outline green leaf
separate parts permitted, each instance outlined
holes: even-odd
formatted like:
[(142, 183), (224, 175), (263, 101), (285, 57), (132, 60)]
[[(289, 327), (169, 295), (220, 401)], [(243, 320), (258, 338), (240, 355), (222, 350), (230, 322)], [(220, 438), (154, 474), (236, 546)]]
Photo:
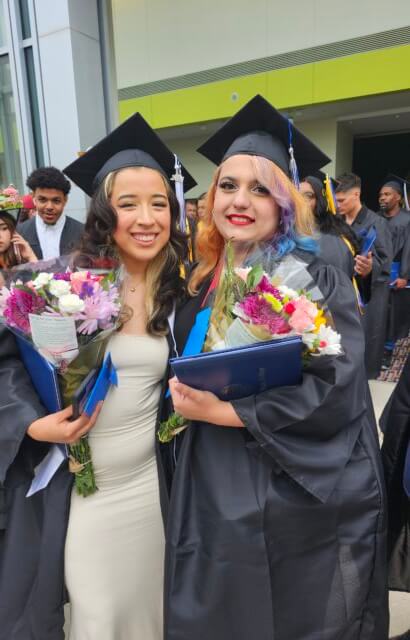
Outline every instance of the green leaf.
[(262, 278), (264, 274), (264, 270), (262, 266), (262, 265), (259, 264), (254, 266), (248, 274), (246, 284), (249, 290), (253, 289), (258, 285)]
[(160, 423), (159, 429), (157, 434), (158, 440), (162, 443), (167, 443), (169, 442), (182, 431), (189, 426), (189, 421), (188, 421), (180, 415), (174, 412), (170, 416), (167, 420)]

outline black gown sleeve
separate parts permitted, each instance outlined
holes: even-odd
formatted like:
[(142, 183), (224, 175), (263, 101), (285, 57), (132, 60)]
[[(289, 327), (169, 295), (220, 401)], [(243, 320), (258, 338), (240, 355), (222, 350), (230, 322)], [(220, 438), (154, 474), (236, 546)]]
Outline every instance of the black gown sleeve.
[(366, 415), (366, 400), (364, 362), (364, 337), (357, 312), (355, 296), (351, 284), (342, 272), (329, 265), (321, 265), (314, 276), (332, 314), (336, 330), (341, 334), (344, 354), (337, 357), (329, 356), (313, 357), (305, 370), (301, 386), (289, 386), (272, 389), (257, 395), (235, 400), (231, 403), (248, 431), (267, 454), (296, 482), (321, 501), (325, 502), (333, 490), (350, 456)]
[(18, 349), (13, 336), (4, 326), (0, 326), (0, 483), (4, 482), (7, 473), (15, 460), (20, 449), (24, 458), (22, 465), (27, 470), (38, 462), (44, 452), (44, 444), (36, 442), (26, 435), (27, 429), (32, 422), (46, 414), (45, 410), (32, 386), (29, 376), (19, 356)]
[(373, 267), (371, 276), (373, 284), (377, 282), (389, 282), (391, 265), (393, 257), (393, 244), (392, 235), (388, 226), (388, 223), (382, 218), (378, 216), (375, 222), (377, 237), (372, 251), (373, 261)]

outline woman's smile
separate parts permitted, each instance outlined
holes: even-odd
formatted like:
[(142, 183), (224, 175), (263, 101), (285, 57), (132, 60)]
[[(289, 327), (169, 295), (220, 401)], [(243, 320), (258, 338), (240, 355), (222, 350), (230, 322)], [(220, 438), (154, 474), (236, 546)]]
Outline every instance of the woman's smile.
[(227, 219), (232, 225), (237, 226), (248, 226), (254, 223), (255, 222), (254, 218), (251, 217), (245, 214), (239, 214), (235, 213), (233, 214), (228, 214), (226, 217)]

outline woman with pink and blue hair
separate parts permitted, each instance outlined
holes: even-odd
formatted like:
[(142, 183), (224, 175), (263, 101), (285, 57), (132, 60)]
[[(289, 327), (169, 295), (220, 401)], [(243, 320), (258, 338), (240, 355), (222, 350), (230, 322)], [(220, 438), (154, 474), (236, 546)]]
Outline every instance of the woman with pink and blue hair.
[(290, 257), (302, 267), (322, 294), (342, 340), (343, 356), (311, 359), (300, 385), (278, 387), (228, 402), (207, 391), (200, 391), (171, 378), (170, 388), (175, 411), (192, 423), (175, 442), (176, 456), (168, 520), (165, 577), (165, 640), (388, 640), (388, 605), (386, 581), (384, 493), (377, 438), (368, 416), (363, 338), (353, 288), (346, 274), (317, 258), (317, 233), (311, 209), (288, 176), (297, 181), (295, 157), (304, 176), (329, 161), (309, 140), (292, 127), (290, 142), (288, 121), (258, 95), (201, 147), (200, 152), (219, 166), (208, 192), (204, 225), (197, 237), (198, 264), (191, 274), (188, 286), (191, 296), (177, 314), (175, 336), (178, 350), (181, 354), (203, 304), (221, 269), (227, 240), (233, 248), (236, 265), (245, 264), (256, 249), (282, 267)]

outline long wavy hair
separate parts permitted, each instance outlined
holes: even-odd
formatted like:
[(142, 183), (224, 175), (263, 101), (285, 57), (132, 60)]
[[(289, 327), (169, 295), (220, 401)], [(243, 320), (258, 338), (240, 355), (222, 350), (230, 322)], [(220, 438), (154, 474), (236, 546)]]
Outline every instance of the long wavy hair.
[[(296, 248), (316, 254), (319, 248), (316, 239), (317, 233), (314, 217), (306, 201), (282, 170), (269, 160), (259, 156), (250, 156), (254, 166), (255, 177), (268, 191), (279, 207), (280, 215), (278, 230), (270, 241), (277, 257), (281, 258)], [(219, 232), (214, 222), (212, 214), (218, 182), (224, 163), (222, 163), (215, 172), (209, 189), (206, 196), (206, 211), (196, 238), (196, 254), (199, 259), (198, 263), (191, 276), (188, 287), (190, 294), (195, 295), (198, 291), (203, 281), (216, 269), (224, 250), (225, 241)]]
[[(3, 253), (0, 254), (0, 259), (2, 263), (5, 268), (9, 268), (15, 266), (19, 263), (12, 242), (9, 246)], [(10, 233), (10, 236), (12, 236), (16, 230), (16, 222), (11, 214), (7, 213), (7, 211), (0, 212), (0, 222), (6, 225)]]
[(335, 215), (328, 211), (328, 207), (326, 199), (324, 195), (323, 183), (317, 178), (313, 176), (307, 176), (302, 181), (309, 183), (314, 192), (316, 200), (315, 216), (320, 232), (337, 236), (344, 236), (350, 243), (357, 254), (360, 249), (360, 243), (355, 233), (340, 214)]
[[(187, 251), (187, 236), (178, 230), (177, 224), (179, 217), (179, 206), (176, 196), (167, 180), (161, 175), (166, 188), (171, 214), (170, 240), (154, 259), (148, 265), (146, 275), (146, 296), (145, 300), (147, 319), (147, 332), (151, 335), (161, 336), (168, 334), (168, 317), (172, 312), (177, 301), (184, 295), (184, 282), (180, 276), (181, 265), (186, 261)], [(75, 261), (77, 265), (86, 266), (88, 257), (92, 258), (104, 258), (119, 260), (118, 250), (113, 239), (113, 234), (117, 226), (117, 215), (110, 202), (115, 179), (120, 170), (109, 173), (105, 179), (91, 199), (81, 243)]]

